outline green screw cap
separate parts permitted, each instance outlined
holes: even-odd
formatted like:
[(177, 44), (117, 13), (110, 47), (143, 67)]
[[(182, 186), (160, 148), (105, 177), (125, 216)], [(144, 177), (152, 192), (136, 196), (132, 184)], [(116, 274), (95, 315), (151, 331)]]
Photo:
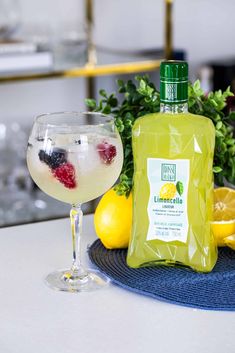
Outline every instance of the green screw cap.
[(171, 104), (178, 104), (182, 103), (187, 102), (188, 98), (188, 66), (187, 62), (181, 61), (173, 61), (162, 61), (160, 68), (160, 98), (161, 102)]

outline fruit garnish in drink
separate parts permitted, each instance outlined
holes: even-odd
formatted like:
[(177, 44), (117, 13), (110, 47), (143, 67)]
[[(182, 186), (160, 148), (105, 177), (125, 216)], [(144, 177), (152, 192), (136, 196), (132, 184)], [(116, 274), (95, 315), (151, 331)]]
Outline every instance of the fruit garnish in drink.
[(67, 152), (63, 149), (59, 148), (55, 148), (52, 152), (48, 154), (48, 153), (43, 150), (40, 150), (38, 155), (40, 160), (41, 161), (45, 163), (52, 169), (54, 169), (67, 162)]
[(105, 141), (97, 145), (97, 150), (101, 159), (103, 163), (107, 164), (111, 164), (113, 160), (117, 153), (116, 151), (116, 147), (113, 145), (108, 143), (108, 142)]
[(76, 188), (77, 185), (75, 175), (75, 170), (74, 166), (70, 163), (67, 162), (54, 169), (53, 170), (52, 172), (56, 179), (60, 182), (67, 188), (71, 189)]
[(58, 181), (59, 181), (66, 187), (70, 189), (72, 189), (76, 187), (75, 169), (73, 165), (72, 164), (67, 162), (67, 151), (61, 148), (54, 148), (52, 152), (51, 153), (47, 153), (47, 152), (41, 149), (38, 154), (40, 161), (48, 165), (49, 169), (50, 168), (52, 173)]

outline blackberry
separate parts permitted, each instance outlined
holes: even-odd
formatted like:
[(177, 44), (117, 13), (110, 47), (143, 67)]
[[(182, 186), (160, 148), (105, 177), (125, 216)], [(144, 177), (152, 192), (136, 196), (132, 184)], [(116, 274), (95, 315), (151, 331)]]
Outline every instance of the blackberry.
[(44, 150), (40, 150), (38, 154), (40, 161), (46, 163), (48, 166), (50, 162), (50, 155), (45, 152)]
[(38, 155), (40, 160), (41, 161), (47, 164), (51, 169), (55, 169), (59, 167), (61, 165), (67, 162), (67, 154), (66, 150), (59, 148), (54, 148), (53, 151), (48, 154), (44, 150), (40, 150)]

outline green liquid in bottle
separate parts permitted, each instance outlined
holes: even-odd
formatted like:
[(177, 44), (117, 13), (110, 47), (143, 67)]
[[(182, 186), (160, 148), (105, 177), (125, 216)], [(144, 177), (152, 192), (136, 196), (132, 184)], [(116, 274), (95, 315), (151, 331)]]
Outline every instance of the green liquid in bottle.
[(190, 267), (197, 271), (208, 272), (212, 270), (217, 260), (217, 251), (211, 229), (210, 224), (212, 218), (213, 202), (213, 175), (212, 171), (215, 136), (215, 130), (211, 121), (203, 116), (197, 116), (187, 112), (187, 93), (183, 93), (181, 88), (182, 103), (173, 104), (163, 103), (161, 109), (161, 113), (150, 114), (137, 119), (133, 128), (133, 151), (135, 171), (134, 175), (133, 208), (133, 223), (131, 240), (128, 252), (127, 261), (128, 265), (132, 267), (150, 266), (162, 264), (167, 265), (179, 264)]

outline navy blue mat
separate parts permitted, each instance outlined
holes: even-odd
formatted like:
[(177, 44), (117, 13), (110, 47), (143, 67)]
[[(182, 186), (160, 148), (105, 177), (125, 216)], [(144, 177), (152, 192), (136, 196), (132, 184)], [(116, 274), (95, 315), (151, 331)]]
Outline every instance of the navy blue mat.
[(107, 275), (113, 282), (122, 287), (129, 290), (161, 300), (180, 305), (209, 310), (214, 310), (235, 311), (235, 251), (228, 248), (223, 248), (219, 249), (219, 257), (216, 265), (212, 272), (207, 274), (197, 273), (189, 269), (180, 267), (170, 267), (162, 266), (134, 269), (128, 267), (126, 261), (127, 249), (112, 250), (108, 250), (101, 244), (100, 240), (96, 240), (88, 249), (88, 253), (91, 261), (99, 270)]

